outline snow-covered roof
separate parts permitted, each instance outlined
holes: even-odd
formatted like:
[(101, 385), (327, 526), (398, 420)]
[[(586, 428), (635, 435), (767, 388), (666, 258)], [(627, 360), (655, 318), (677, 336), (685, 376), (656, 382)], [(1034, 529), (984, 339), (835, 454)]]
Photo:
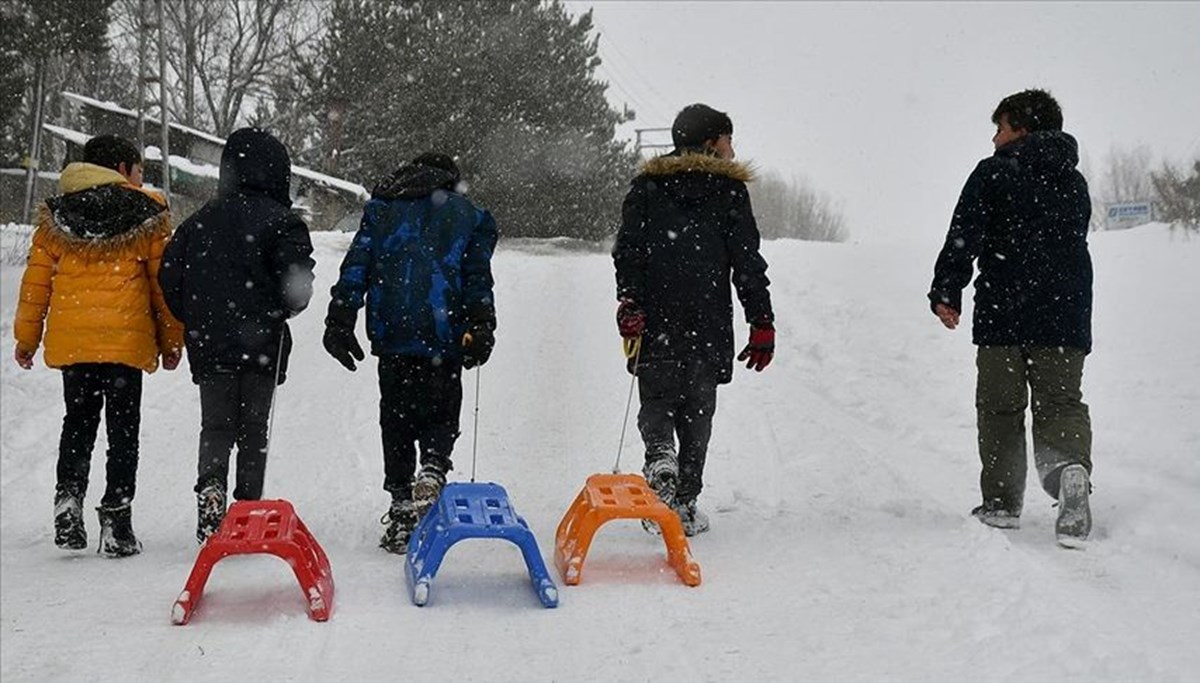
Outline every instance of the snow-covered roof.
[[(63, 96), (83, 104), (128, 117), (137, 118), (137, 112), (124, 108), (114, 102), (102, 101), (75, 93), (63, 91)], [(225, 144), (225, 140), (214, 135), (173, 122), (168, 124), (171, 128), (222, 146)], [(156, 124), (158, 120), (148, 119)]]
[[(219, 179), (219, 167), (214, 165), (194, 162), (187, 158), (175, 155), (169, 155), (169, 166), (192, 175)], [(147, 146), (143, 153), (146, 160), (161, 160), (161, 149), (156, 146)]]
[(354, 194), (358, 199), (365, 201), (370, 198), (370, 194), (363, 185), (324, 174), (302, 167), (292, 165), (291, 170), (294, 175), (306, 178), (320, 184), (338, 189)]
[[(300, 166), (292, 165), (291, 170), (292, 174), (312, 181), (318, 184), (352, 194), (361, 201), (369, 200), (370, 194), (365, 187), (357, 183), (325, 174)], [(136, 118), (137, 113), (114, 103), (102, 101), (75, 93), (64, 91), (63, 96), (83, 104), (125, 116)], [(213, 169), (217, 168), (206, 164), (197, 164), (171, 154), (170, 164), (197, 175), (209, 175), (208, 171), (199, 171), (194, 169)], [(171, 128), (203, 139), (223, 147), (226, 141), (222, 138), (176, 123), (169, 123)], [(156, 147), (146, 147), (145, 154), (147, 159), (161, 159), (161, 154)], [(218, 173), (215, 169), (211, 177), (217, 177)], [(149, 151), (154, 149), (154, 157)]]
[(81, 146), (86, 144), (93, 136), (85, 133), (47, 123), (43, 123), (43, 129), (55, 136), (67, 141)]
[[(24, 177), (28, 175), (28, 170), (24, 168), (0, 168), (0, 175), (17, 176)], [(61, 172), (40, 170), (37, 173), (38, 178), (48, 180), (56, 181), (60, 178)]]

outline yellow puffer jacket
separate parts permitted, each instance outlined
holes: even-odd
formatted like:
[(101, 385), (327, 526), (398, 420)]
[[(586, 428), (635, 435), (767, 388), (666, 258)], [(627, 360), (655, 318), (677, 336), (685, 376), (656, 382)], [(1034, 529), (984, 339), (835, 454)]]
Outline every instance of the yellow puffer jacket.
[(84, 163), (72, 163), (63, 171), (59, 186), (65, 194), (40, 205), (28, 262), (22, 279), (14, 329), (18, 349), (34, 352), (45, 337), (44, 361), (48, 367), (57, 368), (78, 363), (119, 363), (151, 372), (157, 368), (159, 354), (179, 353), (183, 346), (183, 326), (168, 313), (157, 278), (162, 254), (171, 233), (170, 217), (162, 197), (129, 184), (125, 178), (111, 169)]

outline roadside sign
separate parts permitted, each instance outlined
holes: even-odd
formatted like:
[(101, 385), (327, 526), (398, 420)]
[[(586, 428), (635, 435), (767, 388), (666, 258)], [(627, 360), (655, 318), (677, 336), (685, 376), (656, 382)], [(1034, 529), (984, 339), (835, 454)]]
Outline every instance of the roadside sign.
[(1127, 202), (1106, 204), (1106, 217), (1105, 224), (1107, 229), (1125, 229), (1148, 223), (1153, 220), (1152, 203), (1147, 201)]

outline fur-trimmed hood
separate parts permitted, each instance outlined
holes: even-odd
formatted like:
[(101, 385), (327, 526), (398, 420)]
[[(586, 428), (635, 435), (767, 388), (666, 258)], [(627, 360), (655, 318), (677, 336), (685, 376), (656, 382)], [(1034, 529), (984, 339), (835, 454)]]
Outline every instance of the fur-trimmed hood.
[(641, 173), (651, 176), (663, 176), (689, 172), (698, 172), (724, 176), (745, 183), (751, 182), (756, 178), (752, 165), (732, 160), (726, 160), (713, 155), (699, 152), (686, 151), (681, 153), (675, 152), (653, 158), (645, 162), (641, 168)]
[(125, 177), (111, 169), (88, 163), (76, 162), (68, 165), (60, 177), (60, 189), (65, 193), (49, 199), (38, 207), (37, 226), (45, 239), (60, 246), (60, 250), (91, 254), (114, 253), (133, 243), (160, 233), (170, 234), (171, 228), (168, 210), (163, 199), (156, 194), (128, 183)]

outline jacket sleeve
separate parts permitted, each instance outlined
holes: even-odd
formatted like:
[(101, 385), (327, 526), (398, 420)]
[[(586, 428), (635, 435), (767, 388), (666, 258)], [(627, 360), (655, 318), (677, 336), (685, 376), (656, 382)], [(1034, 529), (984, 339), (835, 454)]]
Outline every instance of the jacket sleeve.
[(374, 200), (368, 202), (364, 208), (362, 221), (340, 266), (339, 279), (331, 289), (331, 298), (325, 324), (353, 329), (356, 323), (357, 311), (363, 306), (375, 252), (374, 236), (377, 232), (376, 227), (381, 219), (382, 202)]
[(50, 246), (44, 238), (44, 227), (36, 230), (33, 236), (26, 267), (22, 278), (14, 324), (14, 334), (18, 347), (25, 351), (35, 351), (41, 343), (44, 327), (44, 321), (47, 314), (51, 297), (52, 280), (59, 254), (50, 252)]
[(498, 237), (496, 223), (490, 212), (477, 208), (477, 222), (464, 252), (462, 265), (463, 285), (463, 294), (467, 320), (473, 323), (485, 323), (495, 327), (496, 317), (494, 298), (494, 281), (490, 265)]
[(643, 294), (648, 254), (643, 228), (646, 219), (645, 210), (645, 191), (643, 185), (635, 178), (623, 203), (622, 210), (622, 218), (612, 252), (615, 269), (618, 300), (627, 299), (640, 303)]
[(726, 247), (732, 269), (732, 279), (744, 311), (746, 321), (752, 324), (759, 321), (773, 322), (774, 316), (768, 287), (771, 282), (766, 274), (768, 266), (760, 251), (760, 237), (747, 188), (742, 184), (733, 194), (732, 227), (726, 238)]
[(990, 158), (979, 163), (968, 179), (961, 193), (943, 246), (936, 261), (934, 277), (928, 296), (932, 310), (940, 303), (948, 305), (956, 311), (962, 312), (962, 291), (970, 281), (973, 274), (973, 263), (980, 252), (984, 232), (992, 212), (987, 195), (988, 177), (995, 172), (988, 170)]
[(180, 352), (183, 346), (183, 326), (172, 314), (165, 300), (163, 289), (160, 283), (161, 264), (166, 246), (170, 238), (169, 218), (165, 218), (162, 228), (151, 236), (147, 257), (146, 265), (150, 283), (152, 311), (155, 319), (157, 344), (161, 354), (166, 355)]
[(185, 221), (174, 233), (164, 246), (160, 262), (156, 269), (158, 286), (168, 313), (186, 327), (188, 323), (185, 314), (185, 278), (187, 243), (191, 223)]
[(277, 233), (274, 255), (274, 273), (278, 279), (280, 295), (286, 318), (294, 317), (306, 309), (312, 297), (315, 261), (311, 256), (313, 249), (308, 227), (300, 218), (289, 212), (287, 218), (282, 221)]

